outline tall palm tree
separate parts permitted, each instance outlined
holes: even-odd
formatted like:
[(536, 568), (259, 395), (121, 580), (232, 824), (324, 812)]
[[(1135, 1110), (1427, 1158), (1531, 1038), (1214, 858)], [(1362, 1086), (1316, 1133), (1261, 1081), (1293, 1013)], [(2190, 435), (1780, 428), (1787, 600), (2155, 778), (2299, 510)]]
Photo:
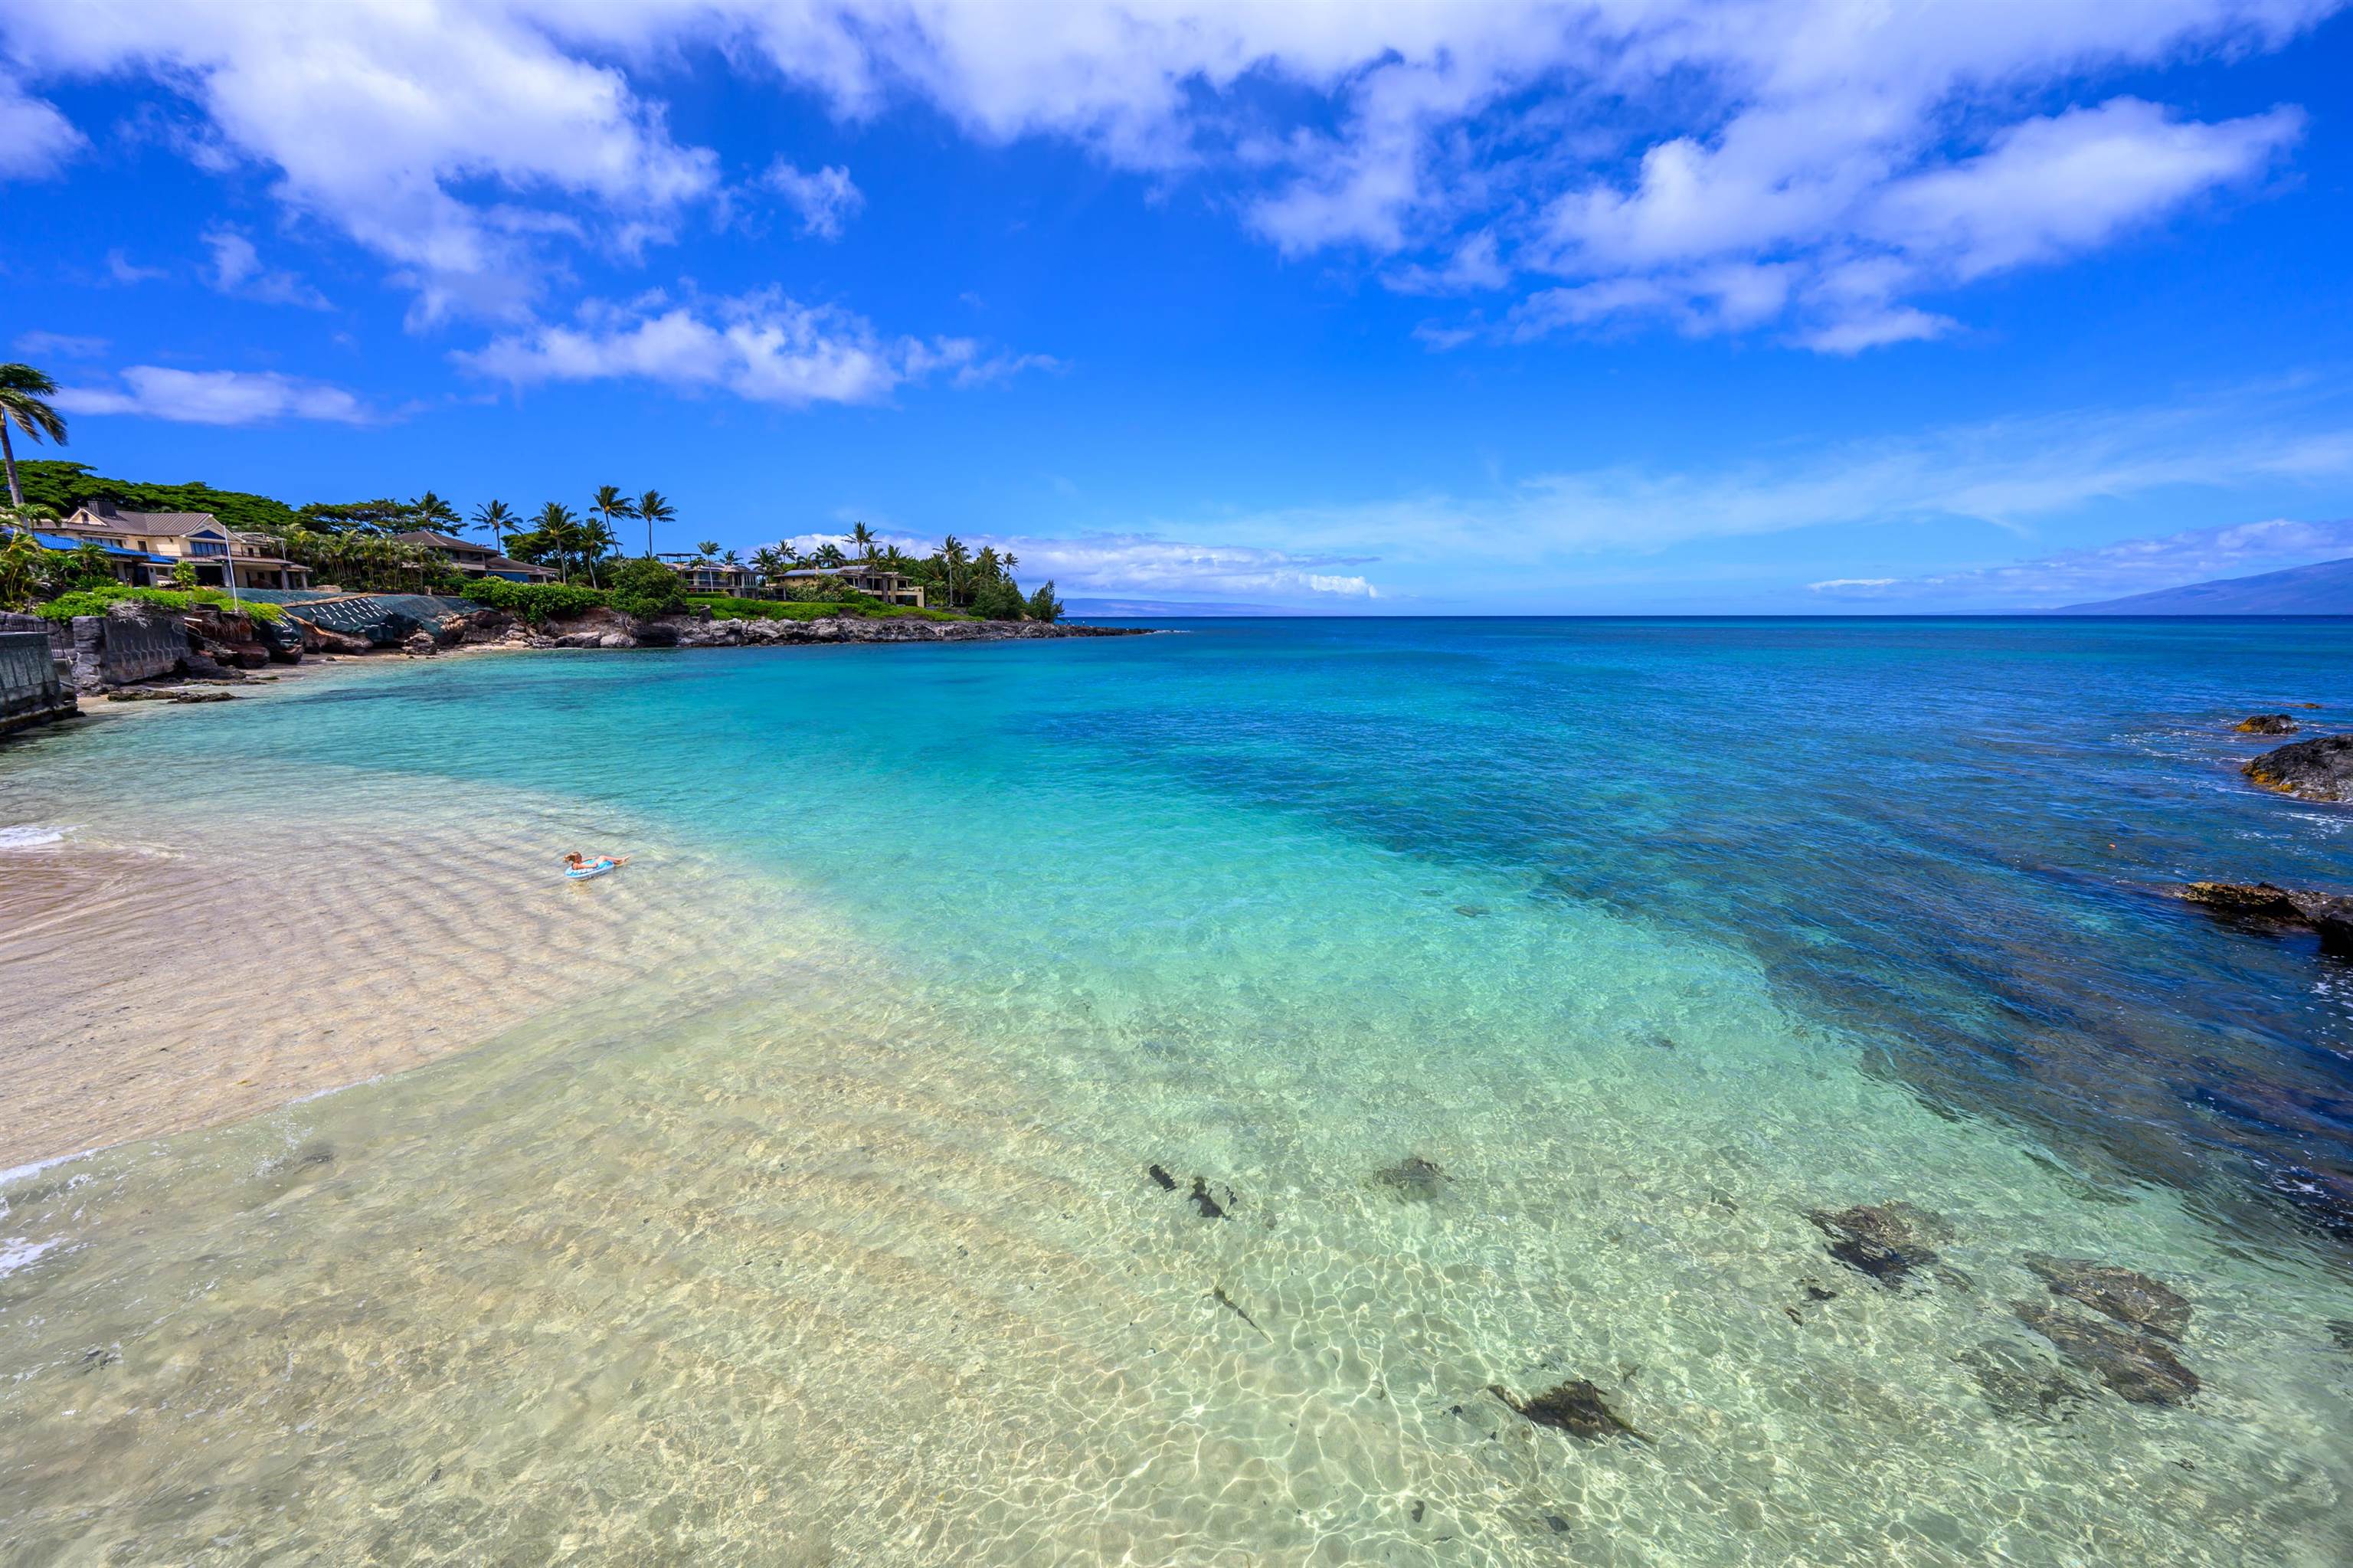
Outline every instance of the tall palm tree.
[(13, 424), (36, 443), (45, 439), (59, 446), (67, 444), (67, 424), (46, 400), (58, 390), (53, 378), (27, 364), (13, 363), (0, 365), (0, 460), (4, 460), (10, 503), (20, 510), (25, 504), (8, 429)]
[(612, 524), (616, 518), (628, 519), (637, 516), (636, 504), (613, 484), (599, 486), (589, 503), (589, 510), (598, 515), (608, 535), (612, 531)]
[(593, 586), (600, 586), (596, 575), (596, 562), (617, 550), (618, 539), (608, 524), (600, 518), (586, 522), (576, 529), (576, 535)]
[(658, 491), (649, 489), (638, 498), (634, 504), (634, 515), (645, 521), (647, 527), (647, 558), (653, 558), (653, 531), (655, 524), (673, 521), (676, 515), (675, 509)]
[(476, 508), (472, 521), (475, 527), (491, 534), (497, 552), (504, 556), (507, 548), (505, 538), (507, 534), (515, 530), (519, 521), (502, 501), (494, 499)]
[(568, 584), (568, 559), (576, 543), (578, 532), (577, 519), (569, 508), (552, 501), (545, 503), (533, 520), (535, 527), (547, 540), (558, 561), (560, 580)]
[(949, 593), (949, 608), (955, 608), (957, 602), (957, 580), (961, 568), (969, 558), (965, 545), (952, 534), (945, 536), (940, 554), (945, 564)]
[(722, 546), (716, 541), (706, 541), (699, 542), (696, 547), (699, 559), (694, 563), (699, 566), (709, 565), (719, 554)]
[(859, 549), (861, 559), (871, 564), (873, 559), (876, 536), (862, 520), (854, 524), (850, 535), (851, 543)]

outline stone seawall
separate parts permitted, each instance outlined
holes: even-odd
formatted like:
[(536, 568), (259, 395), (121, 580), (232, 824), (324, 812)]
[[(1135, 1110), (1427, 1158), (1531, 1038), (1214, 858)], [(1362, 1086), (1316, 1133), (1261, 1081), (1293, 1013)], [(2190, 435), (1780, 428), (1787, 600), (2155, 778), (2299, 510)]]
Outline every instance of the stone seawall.
[(33, 616), (0, 614), (0, 735), (79, 713), (77, 699), (52, 649), (47, 622)]
[(75, 617), (69, 622), (50, 622), (50, 638), (57, 655), (68, 663), (71, 685), (84, 694), (107, 686), (153, 679), (180, 671), (191, 650), (187, 630), (181, 615), (126, 602), (111, 606), (105, 615)]

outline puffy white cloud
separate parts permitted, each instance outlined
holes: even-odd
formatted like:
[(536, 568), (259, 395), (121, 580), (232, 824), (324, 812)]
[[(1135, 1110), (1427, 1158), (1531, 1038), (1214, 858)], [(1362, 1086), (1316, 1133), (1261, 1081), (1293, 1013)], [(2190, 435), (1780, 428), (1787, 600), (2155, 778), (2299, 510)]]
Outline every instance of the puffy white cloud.
[(902, 384), (941, 375), (958, 386), (975, 386), (1031, 368), (1054, 368), (1048, 355), (992, 355), (972, 338), (884, 338), (863, 318), (837, 307), (803, 305), (773, 291), (706, 302), (673, 303), (656, 294), (625, 306), (592, 305), (574, 325), (545, 324), (498, 337), (481, 350), (455, 356), (477, 373), (514, 385), (619, 378), (652, 381), (685, 390), (720, 390), (749, 400), (791, 406), (881, 402)]
[(317, 310), (331, 309), (330, 302), (317, 290), (290, 272), (265, 268), (252, 241), (242, 234), (224, 227), (206, 230), (200, 238), (213, 254), (209, 282), (219, 292), (269, 303), (285, 304)]
[[(2345, 0), (1398, 0), (1378, 6), (1267, 5), (1261, 0), (1070, 0), (1041, 17), (1009, 13), (999, 0), (433, 0), (295, 6), (228, 0), (81, 0), (15, 11), (0, 28), (23, 80), (145, 71), (191, 97), (210, 121), (204, 148), (275, 169), (280, 197), (375, 249), (417, 291), (424, 317), (460, 308), (522, 315), (534, 294), (537, 249), (567, 235), (627, 249), (660, 240), (723, 182), (712, 153), (674, 142), (656, 94), (689, 48), (813, 93), (847, 121), (918, 100), (977, 138), (1062, 137), (1120, 168), (1229, 182), (1229, 204), (1282, 252), (1367, 251), (1408, 290), (1490, 289), (1519, 274), (1573, 291), (1521, 313), (1504, 334), (1660, 318), (1686, 332), (1775, 330), (1817, 348), (1847, 353), (1950, 330), (1909, 297), (2000, 270), (2078, 255), (2271, 165), (2296, 132), (2294, 110), (2209, 124), (2129, 99), (2080, 104), (2103, 79), (2280, 46)], [(777, 180), (814, 233), (831, 233), (855, 205), (846, 171), (805, 173), (786, 157)], [(72, 132), (37, 99), (0, 99), (0, 124), (30, 124), (35, 167), (52, 165)], [(1859, 292), (1850, 270), (1886, 262)]]
[(6, 81), (0, 81), (0, 180), (49, 177), (60, 173), (65, 163), (86, 144), (84, 136), (50, 103), (26, 95)]
[(827, 239), (839, 238), (846, 219), (862, 207), (865, 199), (844, 166), (829, 165), (812, 173), (803, 172), (788, 161), (779, 158), (762, 177), (762, 184), (780, 196), (799, 214), (805, 233)]
[(75, 387), (61, 388), (55, 400), (58, 408), (77, 415), (128, 415), (215, 426), (245, 426), (290, 418), (352, 424), (374, 423), (378, 418), (355, 394), (332, 385), (269, 372), (199, 371), (136, 365), (121, 372), (121, 387)]

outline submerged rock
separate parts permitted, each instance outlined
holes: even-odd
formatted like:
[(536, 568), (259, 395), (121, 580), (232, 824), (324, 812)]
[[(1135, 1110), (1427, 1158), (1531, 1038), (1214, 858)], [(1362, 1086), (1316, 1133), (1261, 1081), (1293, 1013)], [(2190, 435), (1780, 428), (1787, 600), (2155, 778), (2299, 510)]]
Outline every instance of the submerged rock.
[(2306, 800), (2339, 802), (2353, 801), (2353, 735), (2334, 735), (2294, 743), (2260, 755), (2246, 765), (2244, 772), (2259, 785)]
[(2290, 715), (2284, 714), (2252, 715), (2233, 726), (2236, 733), (2265, 735), (2284, 735), (2298, 733), (2299, 726)]
[(1155, 1163), (1147, 1166), (1147, 1175), (1161, 1190), (1173, 1192), (1176, 1184), (1173, 1177), (1159, 1164)]
[(1899, 1287), (1910, 1272), (1938, 1262), (1937, 1245), (1952, 1240), (1951, 1226), (1940, 1217), (1900, 1200), (1879, 1205), (1860, 1205), (1834, 1213), (1817, 1210), (1808, 1212), (1806, 1218), (1831, 1239), (1830, 1255), (1892, 1289)]
[(1212, 1196), (1204, 1179), (1196, 1175), (1188, 1197), (1202, 1218), (1216, 1219), (1229, 1217), (1229, 1208), (1235, 1202), (1230, 1188), (1225, 1189), (1226, 1202), (1223, 1206)]
[(2342, 958), (2353, 958), (2353, 897), (2286, 889), (2266, 883), (2248, 885), (2195, 881), (2183, 888), (2181, 897), (2223, 918), (2268, 926), (2308, 928), (2319, 937), (2322, 952)]
[(2021, 1261), (2043, 1280), (2053, 1294), (2082, 1303), (2121, 1323), (2179, 1342), (2192, 1313), (2189, 1302), (2165, 1284), (2135, 1271), (2083, 1260), (2029, 1254)]
[(1409, 1157), (1396, 1165), (1376, 1172), (1374, 1181), (1390, 1192), (1402, 1202), (1432, 1203), (1443, 1196), (1445, 1187), (1451, 1180), (1436, 1163), (1416, 1155)]
[(1490, 1392), (1517, 1414), (1535, 1424), (1566, 1431), (1579, 1438), (1590, 1441), (1621, 1434), (1647, 1443), (1649, 1439), (1609, 1407), (1599, 1388), (1589, 1381), (1577, 1380), (1560, 1384), (1525, 1402), (1500, 1385), (1490, 1385)]
[(2048, 1360), (2017, 1344), (1990, 1340), (1962, 1352), (1955, 1359), (1968, 1371), (1995, 1413), (2011, 1419), (2047, 1421), (2057, 1419), (2087, 1392)]
[(2200, 1380), (2158, 1340), (2042, 1302), (2014, 1302), (2014, 1315), (2052, 1342), (2067, 1361), (2092, 1373), (2122, 1397), (2135, 1403), (2177, 1405), (2185, 1403), (2200, 1389)]

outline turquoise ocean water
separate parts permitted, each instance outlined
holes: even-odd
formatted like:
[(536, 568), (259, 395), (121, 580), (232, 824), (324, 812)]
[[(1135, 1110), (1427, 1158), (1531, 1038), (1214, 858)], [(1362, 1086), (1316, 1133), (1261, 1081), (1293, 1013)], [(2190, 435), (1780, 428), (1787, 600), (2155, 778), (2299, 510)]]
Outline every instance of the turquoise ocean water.
[[(522, 803), (637, 860), (608, 882), (557, 891), (467, 881), (468, 908), (516, 899), (517, 940), (562, 947), (567, 916), (611, 898), (680, 954), (649, 977), (581, 938), (579, 971), (522, 1025), (463, 1055), (230, 1127), (138, 1143), (20, 1175), (0, 1189), (0, 1553), (11, 1561), (2337, 1563), (2353, 1558), (2353, 983), (2303, 939), (2225, 928), (2162, 893), (2189, 877), (2353, 885), (2353, 813), (2248, 789), (2235, 718), (2290, 707), (2317, 730), (2353, 726), (2353, 624), (2310, 622), (1193, 621), (1168, 636), (1059, 644), (499, 656), (331, 672), (226, 707), (94, 725), (0, 752), (0, 829), (67, 822), (84, 843), (335, 818), (429, 843)], [(2143, 1271), (2188, 1298), (2186, 1404), (2134, 1403), (2020, 1317), (2053, 1310), (2041, 1255)], [(1938, 1259), (1890, 1287), (1836, 1260), (1807, 1213), (1901, 1201), (1937, 1216)], [(1522, 1421), (1499, 1398), (1589, 1381), (1641, 1436), (1588, 1440)], [(300, 961), (255, 1009), (301, 1009)]]

